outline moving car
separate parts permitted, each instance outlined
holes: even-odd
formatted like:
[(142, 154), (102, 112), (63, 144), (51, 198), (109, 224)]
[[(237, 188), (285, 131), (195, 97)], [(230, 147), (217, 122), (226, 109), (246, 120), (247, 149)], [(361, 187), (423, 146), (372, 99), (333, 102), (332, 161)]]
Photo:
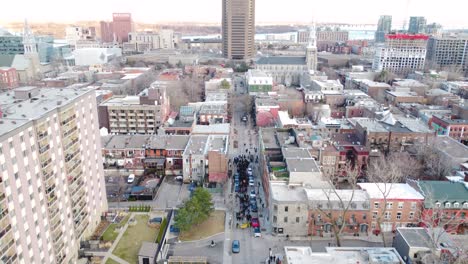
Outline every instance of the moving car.
[(261, 232), (259, 227), (255, 227), (254, 230), (254, 237), (261, 237)]
[(255, 228), (260, 227), (258, 218), (252, 218), (251, 221), (251, 226)]
[(233, 240), (232, 245), (232, 253), (239, 253), (240, 251), (240, 241), (238, 240)]
[(127, 183), (129, 184), (133, 183), (135, 179), (135, 174), (131, 174), (128, 176)]

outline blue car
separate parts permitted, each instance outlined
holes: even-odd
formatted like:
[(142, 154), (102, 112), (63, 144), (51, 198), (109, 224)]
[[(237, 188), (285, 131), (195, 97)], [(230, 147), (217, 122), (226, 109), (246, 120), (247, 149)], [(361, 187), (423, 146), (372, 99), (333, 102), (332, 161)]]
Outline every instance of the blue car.
[(175, 233), (179, 233), (180, 231), (181, 230), (173, 225), (171, 225), (170, 228), (170, 232)]
[(232, 253), (239, 253), (240, 251), (240, 244), (239, 240), (233, 240), (232, 245)]
[(240, 188), (239, 184), (237, 181), (235, 184), (235, 192), (239, 192)]

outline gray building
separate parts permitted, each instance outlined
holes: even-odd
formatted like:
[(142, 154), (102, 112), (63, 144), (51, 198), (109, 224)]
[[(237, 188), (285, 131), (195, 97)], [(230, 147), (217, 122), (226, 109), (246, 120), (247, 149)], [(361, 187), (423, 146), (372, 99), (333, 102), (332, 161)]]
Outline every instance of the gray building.
[(52, 36), (46, 35), (48, 36), (40, 36), (36, 37), (37, 41), (37, 45), (38, 49), (39, 59), (41, 63), (48, 63), (52, 61), (54, 54), (54, 37)]
[(428, 64), (432, 67), (445, 68), (457, 68), (462, 70), (467, 73), (468, 69), (468, 35), (455, 35), (453, 36), (439, 36), (441, 37), (434, 36), (429, 39), (427, 47), (427, 60)]
[(223, 49), (223, 54), (225, 58), (236, 60), (246, 60), (252, 58), (256, 52), (254, 39), (255, 33), (255, 0), (223, 0), (222, 5), (222, 27)]
[(421, 16), (419, 17), (410, 17), (409, 27), (408, 32), (412, 34), (416, 34), (425, 33), (427, 20), (426, 19), (426, 18)]
[(376, 33), (375, 34), (375, 41), (378, 42), (384, 42), (385, 40), (385, 34), (386, 34), (390, 33), (392, 25), (392, 16), (388, 15), (381, 15), (379, 19)]

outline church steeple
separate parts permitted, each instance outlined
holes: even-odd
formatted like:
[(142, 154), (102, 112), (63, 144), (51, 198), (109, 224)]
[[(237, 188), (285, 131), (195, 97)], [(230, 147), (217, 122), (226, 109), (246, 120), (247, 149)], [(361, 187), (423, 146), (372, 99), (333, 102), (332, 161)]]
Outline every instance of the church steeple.
[(316, 48), (316, 28), (315, 19), (312, 23), (312, 24), (309, 29), (309, 33), (308, 46), (306, 47), (311, 48)]
[(317, 67), (317, 49), (316, 32), (316, 28), (315, 21), (313, 21), (312, 24), (309, 29), (309, 37), (308, 44), (306, 50), (306, 62), (309, 73), (312, 73), (316, 71)]
[(23, 34), (23, 43), (25, 54), (36, 53), (37, 53), (37, 45), (36, 40), (34, 35), (29, 27), (27, 20), (25, 19)]

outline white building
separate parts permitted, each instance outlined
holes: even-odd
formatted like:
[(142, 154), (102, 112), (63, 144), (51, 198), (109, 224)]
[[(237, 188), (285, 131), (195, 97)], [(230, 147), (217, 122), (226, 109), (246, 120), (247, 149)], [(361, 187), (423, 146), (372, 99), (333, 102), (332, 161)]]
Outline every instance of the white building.
[(75, 46), (78, 40), (94, 40), (95, 38), (95, 30), (92, 26), (92, 28), (87, 28), (79, 26), (70, 26), (65, 28), (65, 39), (68, 44)]
[(270, 75), (263, 71), (250, 69), (246, 74), (246, 78), (249, 91), (250, 94), (264, 93), (269, 92), (272, 90), (273, 84), (273, 79)]
[(80, 66), (88, 66), (104, 64), (108, 63), (115, 59), (122, 57), (122, 50), (119, 48), (84, 48), (82, 49), (78, 49), (72, 52), (74, 56), (75, 61), (75, 65)]
[(174, 34), (173, 30), (165, 29), (164, 30), (160, 30), (159, 35), (159, 39), (160, 43), (159, 44), (159, 48), (164, 49), (174, 49)]
[(0, 100), (2, 107), (0, 123), (0, 256), (2, 263), (76, 263), (80, 241), (90, 237), (99, 223), (102, 215), (107, 209), (107, 203), (102, 160), (95, 92), (90, 89), (56, 89), (29, 87), (21, 87), (12, 92), (0, 94)]
[(375, 54), (372, 69), (378, 71), (386, 70), (398, 74), (406, 74), (414, 72), (414, 71), (423, 70), (425, 64), (428, 36), (422, 35), (396, 34), (389, 34), (385, 36), (385, 43), (381, 45), (377, 46)]
[(323, 92), (330, 91), (335, 91), (342, 92), (343, 90), (343, 86), (340, 82), (339, 80), (312, 80), (311, 82), (311, 86), (312, 90), (315, 90)]

